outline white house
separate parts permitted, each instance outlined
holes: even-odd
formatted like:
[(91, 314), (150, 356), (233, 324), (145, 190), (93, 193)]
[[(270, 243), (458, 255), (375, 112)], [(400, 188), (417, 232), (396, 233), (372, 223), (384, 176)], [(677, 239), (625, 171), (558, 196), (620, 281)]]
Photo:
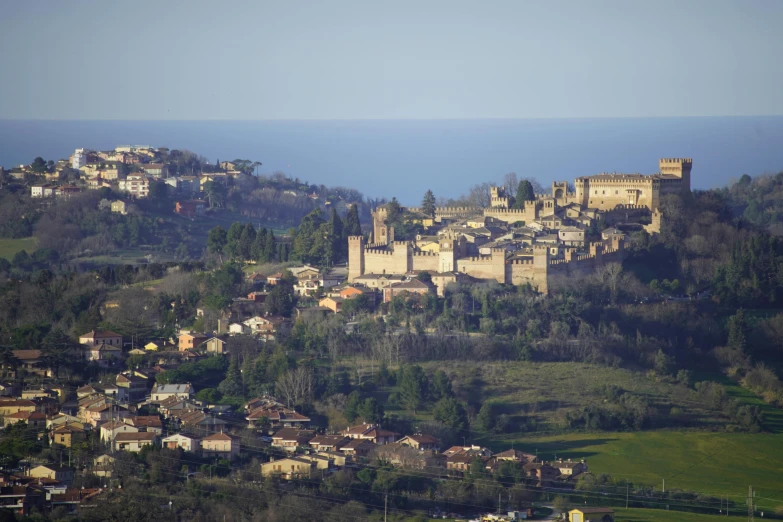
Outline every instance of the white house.
[(150, 432), (126, 432), (122, 433), (118, 433), (115, 437), (115, 444), (117, 449), (122, 451), (139, 452), (145, 446), (153, 445), (157, 440), (157, 434)]
[(193, 388), (191, 384), (187, 383), (188, 384), (158, 384), (152, 389), (151, 399), (154, 401), (162, 401), (172, 397), (188, 399), (193, 395)]
[(100, 437), (101, 441), (107, 442), (115, 439), (118, 434), (123, 433), (135, 433), (139, 432), (139, 429), (125, 423), (121, 420), (113, 420), (100, 425)]
[(178, 433), (162, 439), (162, 446), (165, 448), (172, 449), (181, 448), (185, 451), (196, 453), (200, 453), (201, 447), (201, 438), (197, 436), (184, 433)]
[(251, 331), (249, 327), (241, 323), (233, 323), (229, 325), (228, 330), (230, 334), (245, 334)]

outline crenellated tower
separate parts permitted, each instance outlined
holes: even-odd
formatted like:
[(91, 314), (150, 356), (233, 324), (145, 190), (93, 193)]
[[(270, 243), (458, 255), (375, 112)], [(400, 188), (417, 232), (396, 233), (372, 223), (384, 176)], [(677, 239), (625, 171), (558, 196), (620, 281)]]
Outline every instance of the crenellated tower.
[(348, 281), (351, 282), (355, 279), (363, 275), (365, 271), (365, 241), (363, 236), (348, 236)]
[(672, 175), (682, 179), (681, 189), (683, 194), (691, 193), (691, 180), (692, 158), (661, 158), (659, 161), (659, 169), (661, 174)]

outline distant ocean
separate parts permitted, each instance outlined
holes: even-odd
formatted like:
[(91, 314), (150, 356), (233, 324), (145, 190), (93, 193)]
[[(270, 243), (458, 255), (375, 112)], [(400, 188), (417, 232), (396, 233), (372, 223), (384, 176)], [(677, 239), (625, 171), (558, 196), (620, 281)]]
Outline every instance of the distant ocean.
[(240, 158), (263, 162), (260, 173), (280, 171), (311, 183), (356, 188), (369, 197), (396, 197), (405, 204), (417, 205), (428, 188), (438, 197), (457, 197), (475, 183), (501, 180), (506, 173), (515, 172), (520, 176), (534, 177), (546, 187), (554, 180), (572, 180), (576, 177), (608, 171), (651, 173), (657, 171), (658, 157), (692, 157), (694, 162), (692, 178), (694, 188), (710, 188), (724, 185), (745, 173), (752, 176), (783, 170), (783, 116), (759, 117), (537, 120), (333, 121), (22, 121), (0, 120), (0, 165), (8, 167), (31, 162), (36, 155), (52, 160), (69, 156), (75, 148), (110, 149), (121, 144), (141, 144), (191, 150), (214, 161)]

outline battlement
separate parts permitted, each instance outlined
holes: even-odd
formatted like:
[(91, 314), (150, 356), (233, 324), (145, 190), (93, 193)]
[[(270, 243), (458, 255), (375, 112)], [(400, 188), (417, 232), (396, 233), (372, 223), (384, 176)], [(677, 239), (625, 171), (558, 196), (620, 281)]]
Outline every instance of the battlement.
[(479, 212), (481, 209), (477, 207), (436, 207), (436, 214), (441, 213), (460, 213), (475, 212)]
[(394, 253), (392, 251), (382, 250), (377, 250), (373, 249), (371, 250), (365, 250), (365, 255), (382, 256), (393, 256)]
[(535, 261), (528, 259), (515, 259), (507, 261), (507, 264), (514, 265), (533, 265)]
[(476, 257), (469, 257), (461, 258), (457, 261), (467, 262), (478, 263), (476, 262), (485, 263), (490, 263), (494, 260), (492, 256), (478, 256)]
[(352, 242), (360, 242), (364, 240), (363, 236), (349, 236), (348, 239), (349, 243)]
[(495, 208), (485, 209), (485, 215), (496, 214), (525, 214), (526, 212), (525, 210), (517, 209)]
[(692, 164), (692, 158), (662, 158), (659, 160), (660, 164)]
[(433, 252), (424, 251), (421, 251), (417, 252), (413, 252), (412, 255), (414, 257), (439, 257), (439, 253)]

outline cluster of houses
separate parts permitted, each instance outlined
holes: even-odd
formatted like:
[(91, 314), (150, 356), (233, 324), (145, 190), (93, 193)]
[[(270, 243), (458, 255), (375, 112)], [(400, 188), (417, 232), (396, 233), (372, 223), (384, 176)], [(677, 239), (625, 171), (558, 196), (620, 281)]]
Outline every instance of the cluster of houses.
[(268, 442), (278, 455), (262, 465), (261, 473), (265, 476), (276, 476), (287, 480), (306, 478), (346, 466), (356, 466), (373, 461), (381, 460), (399, 468), (458, 475), (468, 472), (477, 462), (487, 473), (494, 473), (505, 461), (517, 465), (537, 486), (547, 486), (557, 483), (573, 484), (588, 469), (585, 461), (559, 460), (544, 462), (533, 455), (512, 449), (497, 453), (481, 446), (453, 446), (442, 450), (440, 441), (431, 435), (418, 433), (403, 436), (373, 423), (350, 427), (338, 433), (323, 434), (309, 428), (311, 420), (270, 398), (257, 398), (245, 405), (246, 419), (250, 428), (257, 429), (261, 427), (274, 430)]
[[(44, 172), (34, 169), (32, 165), (22, 165), (5, 171), (0, 166), (0, 171), (21, 180), (27, 175), (35, 175), (43, 180), (30, 186), (30, 195), (34, 198), (66, 198), (85, 190), (110, 188), (134, 198), (148, 198), (152, 188), (156, 183), (166, 186), (168, 194), (178, 197), (173, 210), (181, 216), (192, 219), (204, 215), (209, 205), (203, 198), (209, 183), (226, 185), (229, 180), (248, 173), (251, 166), (228, 161), (224, 161), (210, 168), (211, 172), (191, 172), (183, 174), (166, 162), (165, 150), (145, 145), (123, 145), (107, 151), (99, 151), (82, 148), (76, 149), (69, 158), (50, 163)], [(321, 200), (320, 194), (289, 189), (282, 192), (283, 197)], [(105, 207), (114, 212), (127, 213), (129, 202), (121, 200), (107, 202)], [(348, 204), (339, 200), (341, 212)], [(327, 198), (323, 203), (328, 206), (333, 203)], [(72, 175), (74, 171), (78, 172), (78, 179)]]

